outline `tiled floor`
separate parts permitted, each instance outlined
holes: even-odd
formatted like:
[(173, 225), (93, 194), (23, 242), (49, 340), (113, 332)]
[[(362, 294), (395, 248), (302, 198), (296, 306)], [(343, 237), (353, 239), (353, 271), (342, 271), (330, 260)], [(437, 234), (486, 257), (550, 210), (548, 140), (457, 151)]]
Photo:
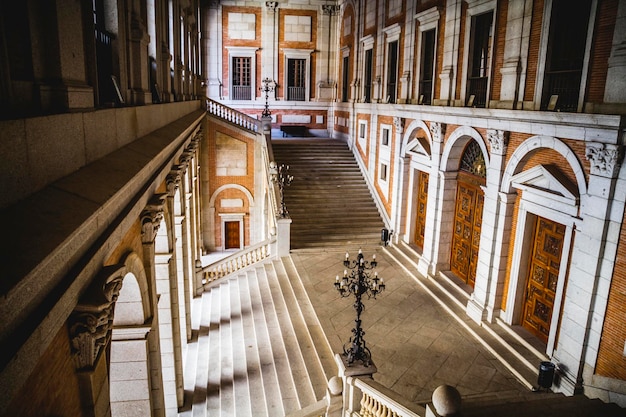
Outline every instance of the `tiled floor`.
[[(375, 299), (364, 298), (365, 309), (362, 315), (362, 326), (366, 333), (364, 338), (372, 353), (373, 360), (378, 369), (374, 379), (412, 401), (419, 402), (429, 401), (433, 390), (442, 383), (455, 386), (464, 397), (492, 393), (511, 395), (523, 395), (529, 392), (492, 354), (487, 351), (454, 319), (415, 282), (385, 256), (380, 247), (362, 248), (367, 260), (376, 251), (379, 275), (385, 279), (386, 290)], [(341, 298), (333, 285), (336, 275), (343, 275), (345, 251), (306, 251), (292, 251), (291, 256), (300, 274), (311, 301), (334, 352), (341, 353), (343, 344), (349, 340), (356, 315), (353, 307), (354, 297)], [(356, 254), (358, 248), (350, 248), (351, 254)]]

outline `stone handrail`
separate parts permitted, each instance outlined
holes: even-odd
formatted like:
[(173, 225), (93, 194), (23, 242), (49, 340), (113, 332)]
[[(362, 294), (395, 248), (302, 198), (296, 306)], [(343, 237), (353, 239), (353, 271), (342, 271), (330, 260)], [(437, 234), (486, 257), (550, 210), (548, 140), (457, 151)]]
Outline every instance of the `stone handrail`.
[(365, 379), (348, 377), (346, 380), (347, 384), (359, 390), (362, 395), (360, 403), (360, 410), (356, 413), (351, 415), (357, 415), (361, 417), (377, 417), (382, 416), (405, 417), (422, 417), (426, 416), (426, 409), (413, 403), (409, 403), (396, 393), (371, 379)]
[(257, 132), (261, 132), (261, 121), (254, 118), (244, 113), (238, 111), (234, 109), (207, 97), (206, 100), (206, 109), (208, 113), (222, 119), (241, 127), (249, 131), (257, 133)]
[(273, 255), (272, 246), (276, 240), (275, 235), (273, 238), (251, 246), (223, 259), (209, 265), (199, 268), (196, 273), (200, 275), (198, 278), (206, 290), (216, 281), (225, 276), (243, 269), (256, 263), (264, 260)]

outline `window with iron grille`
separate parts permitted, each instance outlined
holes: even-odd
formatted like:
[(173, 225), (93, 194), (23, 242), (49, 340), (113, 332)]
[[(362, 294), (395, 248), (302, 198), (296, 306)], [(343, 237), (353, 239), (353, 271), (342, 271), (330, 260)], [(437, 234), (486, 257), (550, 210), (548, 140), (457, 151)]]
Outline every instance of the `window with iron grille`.
[(287, 100), (294, 101), (304, 101), (306, 98), (306, 59), (287, 59), (287, 69), (288, 73), (287, 78)]
[(365, 51), (364, 79), (364, 103), (371, 103), (372, 81), (372, 76), (373, 54), (373, 50), (369, 49)]
[(252, 100), (251, 75), (251, 57), (232, 57), (232, 100)]
[(472, 17), (471, 37), (470, 43), (468, 87), (466, 97), (468, 106), (479, 107), (486, 107), (488, 80), (490, 71), (492, 36), (493, 12), (492, 11)]
[(398, 41), (394, 41), (388, 43), (388, 60), (387, 83), (387, 93), (388, 103), (395, 103), (396, 101), (397, 78), (398, 56)]
[(347, 56), (343, 57), (343, 64), (342, 85), (342, 102), (348, 102), (349, 82), (349, 58), (350, 57)]
[(550, 104), (551, 98), (553, 103), (548, 110), (566, 111), (573, 112), (577, 111), (580, 93), (589, 19), (591, 2), (584, 0), (554, 0), (552, 4), (547, 56), (541, 105), (541, 110), (546, 110)]
[(427, 105), (431, 104), (432, 99), (433, 81), (433, 75), (435, 64), (435, 35), (436, 29), (422, 32), (421, 58), (420, 67), (420, 80), (419, 91), (420, 97), (419, 104), (423, 104)]

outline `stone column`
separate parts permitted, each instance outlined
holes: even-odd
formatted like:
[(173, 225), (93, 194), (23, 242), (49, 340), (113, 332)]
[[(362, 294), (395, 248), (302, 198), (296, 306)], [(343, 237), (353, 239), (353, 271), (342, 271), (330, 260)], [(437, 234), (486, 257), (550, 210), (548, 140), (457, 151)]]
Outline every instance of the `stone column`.
[(500, 71), (502, 75), (500, 103), (498, 107), (507, 109), (520, 108), (518, 105), (518, 99), (523, 98), (529, 39), (530, 35), (532, 8), (532, 1), (528, 0), (514, 1), (508, 3), (503, 66)]
[(149, 37), (147, 29), (145, 11), (140, 3), (136, 0), (131, 2), (130, 18), (129, 43), (129, 52), (128, 56), (129, 62), (129, 85), (131, 96), (131, 102), (134, 104), (145, 104), (153, 102), (149, 88), (149, 72), (148, 49)]
[[(493, 320), (493, 300), (495, 295), (491, 292), (497, 288), (498, 271), (503, 263), (506, 268), (506, 259), (507, 253), (501, 254), (500, 249), (505, 237), (500, 233), (504, 230), (498, 227), (502, 213), (498, 212), (501, 207), (499, 201), (500, 187), (508, 142), (508, 131), (488, 129), (487, 134), (491, 149), (486, 178), (487, 182), (485, 190), (480, 241), (475, 285), (474, 290), (467, 305), (467, 313), (470, 318), (479, 323), (484, 320)], [(503, 255), (504, 259), (500, 256), (496, 260), (496, 255)], [(491, 309), (486, 308), (490, 305)]]
[(436, 253), (438, 245), (439, 230), (438, 225), (440, 221), (441, 211), (441, 203), (438, 197), (442, 186), (442, 179), (439, 172), (440, 168), (441, 154), (443, 146), (443, 140), (445, 135), (446, 125), (438, 122), (430, 122), (431, 142), (431, 164), (430, 168), (428, 190), (429, 200), (426, 210), (426, 225), (424, 237), (424, 244), (423, 251), (418, 264), (418, 271), (425, 276), (435, 272), (435, 266), (438, 258)]
[(55, 0), (45, 2), (29, 4), (29, 8), (34, 5), (31, 15), (38, 14), (37, 18), (48, 21), (53, 17), (53, 22), (46, 25), (34, 24), (29, 28), (32, 39), (33, 74), (35, 78), (41, 107), (45, 111), (52, 111), (93, 108), (94, 104), (93, 88), (88, 83), (84, 39), (85, 31), (83, 15), (89, 13), (83, 9), (86, 3)]
[(604, 98), (605, 103), (626, 103), (626, 0), (619, 0), (618, 10), (615, 23), (612, 46), (607, 74)]
[(453, 105), (456, 91), (456, 77), (458, 73), (460, 34), (461, 12), (461, 0), (446, 0), (445, 22), (444, 27), (445, 28), (444, 47), (442, 61), (442, 70), (439, 76), (441, 80), (440, 97), (433, 99), (433, 105)]
[(180, 159), (182, 171), (180, 200), (181, 208), (181, 224), (182, 228), (181, 233), (181, 244), (182, 260), (178, 259), (182, 264), (182, 270), (178, 274), (182, 273), (184, 285), (183, 291), (184, 299), (186, 331), (186, 341), (191, 340), (191, 292), (194, 273), (193, 267), (195, 263), (195, 257), (193, 252), (192, 223), (192, 205), (193, 193), (190, 189), (190, 181), (188, 168), (191, 162), (192, 155), (190, 151), (186, 150), (182, 155)]
[(158, 315), (158, 297), (156, 285), (155, 240), (163, 215), (163, 209), (165, 202), (166, 194), (156, 194), (141, 214), (141, 234), (143, 250), (143, 255), (144, 267), (149, 287), (149, 295), (152, 309), (155, 313), (153, 320), (153, 329), (150, 333), (148, 341), (149, 349), (149, 366), (150, 372), (149, 377), (150, 381), (152, 416), (157, 416), (161, 417), (165, 416), (162, 367)]
[(221, 27), (221, 9), (218, 1), (210, 1), (209, 6), (203, 8), (204, 17), (202, 20), (202, 44), (204, 62), (203, 63), (203, 71), (207, 80), (207, 97), (217, 99), (221, 97), (221, 64), (222, 60), (221, 49), (219, 45), (222, 35), (221, 31), (214, 30), (212, 28)]
[(594, 142), (586, 142), (586, 156), (591, 166), (587, 194), (582, 196), (580, 205), (583, 222), (581, 229), (575, 231), (574, 246), (572, 250), (570, 268), (561, 316), (558, 344), (553, 356), (561, 372), (560, 384), (556, 389), (568, 395), (582, 391), (583, 382), (582, 377), (585, 364), (595, 365), (600, 338), (618, 243), (615, 237), (619, 235), (624, 207), (623, 198), (616, 198), (616, 183), (621, 161), (619, 145)]
[(71, 351), (80, 384), (80, 392), (82, 411), (85, 416), (96, 417), (110, 417), (110, 397), (106, 351), (111, 340), (113, 317), (116, 301), (122, 286), (122, 281), (126, 272), (123, 265), (106, 266), (98, 274), (87, 289), (68, 319), (68, 327), (71, 344)]
[(399, 117), (393, 117), (395, 132), (395, 145), (396, 162), (393, 177), (394, 185), (393, 196), (394, 194), (391, 216), (390, 226), (394, 233), (392, 236), (393, 241), (397, 242), (404, 237), (406, 226), (406, 218), (407, 212), (406, 201), (409, 194), (408, 189), (408, 185), (410, 158), (401, 155), (404, 126), (404, 119)]
[(190, 20), (192, 16), (189, 12), (189, 8), (184, 8), (182, 14), (183, 18), (181, 23), (183, 28), (182, 34), (183, 38), (183, 49), (181, 53), (181, 67), (184, 75), (183, 78), (183, 100), (187, 101), (191, 99), (191, 74), (189, 50), (190, 50)]

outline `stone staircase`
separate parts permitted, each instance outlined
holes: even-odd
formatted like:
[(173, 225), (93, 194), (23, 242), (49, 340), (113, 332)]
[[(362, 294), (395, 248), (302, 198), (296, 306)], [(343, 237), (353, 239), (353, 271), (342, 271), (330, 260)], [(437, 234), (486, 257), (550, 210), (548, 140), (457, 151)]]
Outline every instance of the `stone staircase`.
[(185, 371), (185, 405), (178, 415), (187, 417), (214, 416), (284, 416), (296, 412), (303, 417), (302, 409), (320, 410), (329, 378), (338, 372), (332, 360), (332, 353), (306, 295), (291, 260), (287, 257), (254, 265), (240, 272), (223, 278), (200, 297), (193, 300), (192, 328), (196, 340), (188, 345), (184, 363)]
[(352, 153), (343, 141), (328, 139), (296, 139), (294, 140), (273, 140), (272, 146), (276, 164), (290, 165), (289, 173), (295, 178), (290, 186), (286, 187), (284, 199), (291, 219), (291, 249), (361, 246), (380, 244), (380, 234), (384, 224), (364, 178)]

